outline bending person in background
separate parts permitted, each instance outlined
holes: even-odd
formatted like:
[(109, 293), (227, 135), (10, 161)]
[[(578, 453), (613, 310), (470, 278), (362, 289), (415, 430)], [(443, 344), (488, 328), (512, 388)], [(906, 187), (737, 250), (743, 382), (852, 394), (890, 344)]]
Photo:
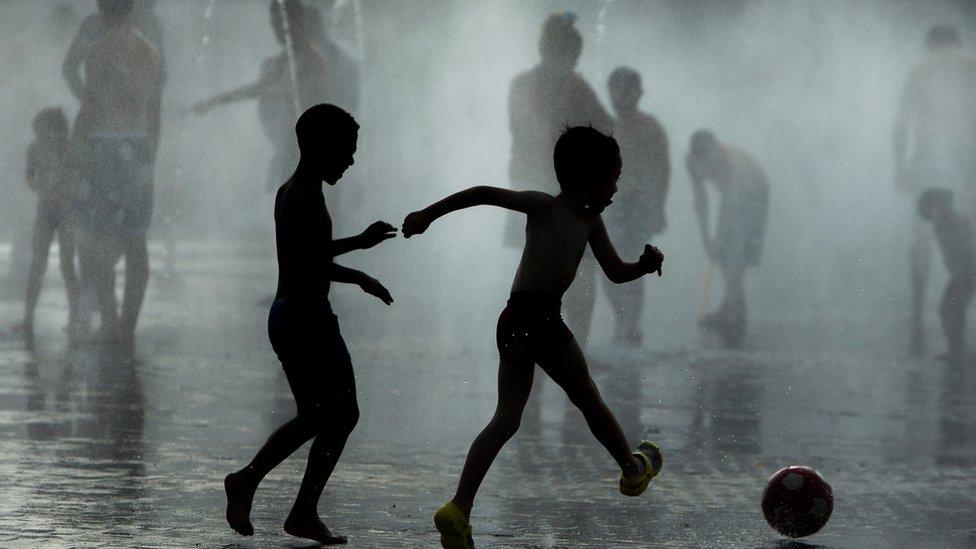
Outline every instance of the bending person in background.
[[(927, 37), (927, 55), (910, 72), (903, 88), (894, 131), (896, 186), (899, 191), (911, 195), (914, 202), (922, 191), (936, 184), (956, 192), (961, 213), (971, 219), (976, 219), (976, 97), (976, 58), (962, 51), (959, 35), (955, 27), (943, 25), (931, 28)], [(933, 251), (932, 232), (916, 215), (910, 249), (910, 261), (912, 284), (911, 335), (910, 346), (913, 354), (920, 355), (924, 348), (923, 316)]]
[[(103, 340), (120, 342), (125, 348), (133, 349), (135, 330), (149, 276), (147, 236), (151, 220), (153, 200), (152, 169), (158, 145), (163, 74), (162, 59), (157, 49), (141, 35), (129, 18), (133, 0), (98, 0), (98, 9), (108, 28), (103, 37), (88, 48), (84, 62), (86, 78), (73, 136), (73, 146), (80, 162), (79, 207), (82, 273), (94, 289), (101, 320), (100, 335)], [(115, 266), (120, 256), (125, 257), (125, 284), (121, 318), (116, 311)]]
[(976, 290), (976, 252), (972, 225), (969, 217), (956, 211), (953, 206), (953, 192), (946, 189), (933, 188), (922, 193), (917, 203), (919, 216), (932, 224), (943, 259), (950, 278), (944, 291), (940, 307), (940, 315), (942, 326), (948, 345), (948, 350), (941, 358), (954, 365), (964, 365), (966, 360), (965, 342), (966, 338), (966, 313)]
[[(665, 203), (669, 185), (670, 171), (668, 138), (664, 129), (655, 117), (639, 110), (638, 105), (643, 93), (640, 74), (628, 67), (619, 67), (612, 72), (608, 80), (608, 87), (616, 118), (614, 122), (614, 136), (620, 145), (623, 166), (618, 186), (617, 207), (607, 211), (606, 220), (611, 237), (625, 249), (638, 248), (666, 228)], [(639, 279), (628, 285), (604, 285), (616, 315), (615, 342), (628, 345), (640, 345), (644, 339), (640, 324), (644, 301), (644, 280)]]
[[(309, 37), (305, 8), (296, 0), (286, 0), (282, 3), (272, 0), (269, 5), (271, 26), (276, 40), (282, 49), (279, 53), (263, 62), (258, 80), (200, 102), (192, 108), (200, 116), (218, 106), (244, 101), (257, 100), (261, 125), (273, 148), (266, 184), (266, 188), (269, 192), (287, 178), (299, 158), (299, 151), (293, 139), (293, 128), (299, 113), (312, 106), (326, 101), (328, 88), (326, 60), (316, 44)], [(294, 75), (290, 60), (294, 61)], [(289, 55), (289, 40), (292, 51)]]
[[(582, 51), (582, 37), (575, 27), (575, 13), (551, 14), (543, 24), (539, 41), (540, 61), (535, 67), (516, 76), (512, 81), (509, 94), (509, 116), (512, 144), (508, 178), (515, 189), (555, 193), (560, 188), (553, 174), (551, 152), (562, 131), (571, 126), (590, 125), (606, 134), (612, 131), (612, 119), (600, 104), (594, 91), (575, 69)], [(589, 334), (594, 298), (594, 262), (588, 253), (580, 265), (575, 284), (566, 294), (566, 313), (581, 345), (585, 346)], [(525, 227), (524, 219), (510, 213), (506, 226), (505, 246), (520, 247), (524, 241)]]
[[(705, 250), (709, 260), (718, 265), (725, 283), (723, 301), (717, 310), (700, 320), (700, 326), (704, 329), (715, 331), (722, 337), (726, 346), (736, 348), (742, 345), (746, 333), (747, 311), (743, 280), (747, 268), (758, 265), (765, 233), (768, 210), (768, 184), (762, 169), (756, 161), (744, 152), (718, 141), (710, 131), (702, 129), (693, 133), (687, 164), (693, 186), (696, 213)], [(714, 233), (710, 229), (710, 212), (705, 181), (710, 181), (719, 193), (718, 220)]]
[(351, 251), (371, 248), (395, 235), (397, 229), (385, 222), (376, 222), (359, 235), (333, 240), (332, 223), (322, 190), (322, 182), (334, 187), (354, 161), (359, 126), (350, 114), (335, 106), (323, 104), (308, 109), (299, 119), (295, 128), (301, 158), (292, 176), (280, 186), (275, 200), (274, 217), (279, 276), (276, 294), (267, 320), (270, 342), (279, 359), (296, 402), (297, 416), (275, 430), (247, 466), (226, 476), (224, 483), (227, 499), (226, 520), (241, 535), (250, 536), (255, 532), (249, 516), (256, 489), (264, 477), (305, 443), (312, 439), (304, 478), (283, 530), (289, 534), (327, 545), (345, 543), (346, 538), (331, 531), (318, 516), (318, 502), (326, 484), (359, 417), (355, 379), (350, 357), (328, 298), (332, 281), (353, 284), (389, 305), (393, 301), (387, 289), (374, 278), (334, 262), (335, 257)]

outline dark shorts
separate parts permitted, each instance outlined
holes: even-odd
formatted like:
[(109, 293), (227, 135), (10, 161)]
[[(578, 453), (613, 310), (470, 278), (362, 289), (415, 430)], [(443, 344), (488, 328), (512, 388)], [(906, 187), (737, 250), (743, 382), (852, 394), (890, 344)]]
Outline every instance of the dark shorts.
[(150, 226), (153, 205), (152, 170), (148, 138), (137, 134), (94, 134), (88, 137), (83, 176), (86, 189), (79, 202), (79, 220), (83, 228), (97, 235), (125, 237), (145, 237)]
[(281, 363), (296, 401), (299, 414), (327, 414), (356, 403), (356, 386), (350, 355), (340, 332), (338, 320), (327, 300), (312, 304), (295, 305), (279, 299), (272, 304), (268, 320), (268, 329), (270, 342)]
[(536, 292), (513, 292), (506, 307), (499, 316), (496, 333), (496, 343), (501, 359), (511, 361), (526, 361), (537, 363), (540, 357), (545, 355), (553, 348), (566, 345), (573, 340), (573, 335), (562, 319), (560, 308), (560, 300), (556, 297)]

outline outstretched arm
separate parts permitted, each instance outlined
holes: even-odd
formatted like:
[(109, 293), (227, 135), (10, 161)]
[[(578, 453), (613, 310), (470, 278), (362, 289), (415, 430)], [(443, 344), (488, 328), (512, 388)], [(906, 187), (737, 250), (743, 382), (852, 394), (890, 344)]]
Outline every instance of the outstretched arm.
[(405, 218), (402, 229), (404, 237), (408, 238), (413, 235), (423, 233), (433, 221), (451, 212), (480, 205), (490, 205), (524, 213), (528, 213), (545, 207), (553, 198), (545, 193), (534, 191), (516, 191), (488, 186), (475, 186), (451, 195), (442, 200), (431, 205), (424, 209), (410, 214)]
[(389, 306), (394, 301), (389, 292), (380, 282), (361, 271), (345, 267), (335, 263), (332, 263), (329, 277), (331, 281), (358, 285), (363, 291), (378, 298)]
[(898, 107), (893, 134), (893, 146), (895, 158), (895, 168), (896, 188), (903, 191), (910, 189), (912, 182), (908, 181), (906, 172), (907, 164), (907, 152), (910, 128), (914, 120), (915, 106), (917, 102), (916, 98), (920, 93), (917, 88), (918, 76), (911, 73), (902, 91)]
[(619, 256), (609, 237), (602, 219), (599, 215), (591, 220), (589, 243), (598, 262), (609, 280), (615, 283), (624, 283), (632, 281), (652, 272), (656, 272), (661, 275), (661, 268), (663, 261), (663, 254), (654, 246), (647, 245), (638, 262), (625, 262)]
[(377, 221), (372, 224), (359, 235), (338, 239), (332, 240), (331, 252), (334, 257), (351, 251), (372, 248), (381, 242), (396, 237), (397, 229), (387, 222), (381, 221)]

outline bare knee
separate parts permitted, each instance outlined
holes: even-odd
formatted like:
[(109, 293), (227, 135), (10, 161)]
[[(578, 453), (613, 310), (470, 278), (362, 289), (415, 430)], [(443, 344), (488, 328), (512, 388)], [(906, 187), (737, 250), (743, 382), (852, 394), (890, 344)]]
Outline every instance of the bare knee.
[(487, 430), (493, 434), (505, 440), (510, 439), (518, 430), (520, 426), (520, 415), (512, 414), (496, 414), (487, 426)]

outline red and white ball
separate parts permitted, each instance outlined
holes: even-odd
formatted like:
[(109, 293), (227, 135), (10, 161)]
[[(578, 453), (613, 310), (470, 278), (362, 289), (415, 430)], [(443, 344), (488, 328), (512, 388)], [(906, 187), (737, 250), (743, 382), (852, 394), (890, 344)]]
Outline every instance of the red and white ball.
[(791, 466), (780, 470), (769, 478), (762, 499), (762, 507), (765, 518), (772, 527), (783, 535), (796, 538), (808, 536), (817, 532), (827, 523), (833, 508), (833, 496), (831, 487), (822, 476), (810, 467), (802, 466)]

